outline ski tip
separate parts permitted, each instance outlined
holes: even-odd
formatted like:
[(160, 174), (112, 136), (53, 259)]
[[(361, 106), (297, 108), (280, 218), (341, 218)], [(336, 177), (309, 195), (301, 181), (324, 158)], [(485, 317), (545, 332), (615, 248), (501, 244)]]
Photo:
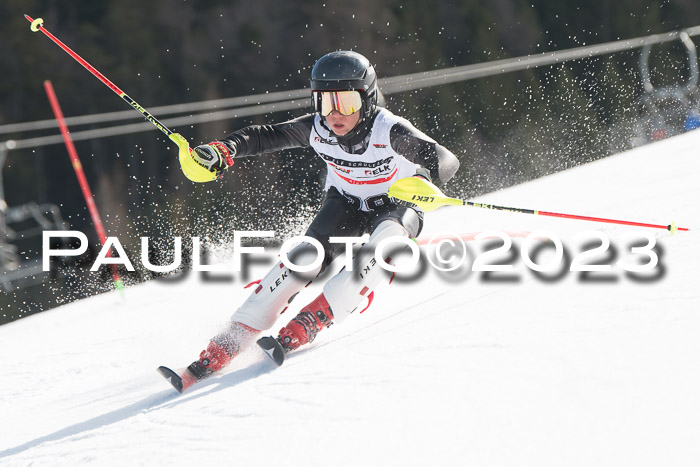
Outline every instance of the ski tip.
[(278, 340), (271, 336), (266, 336), (258, 339), (257, 343), (260, 348), (280, 367), (285, 361), (286, 353), (284, 349)]
[(169, 368), (164, 366), (160, 366), (157, 371), (167, 380), (168, 380), (173, 387), (180, 393), (184, 392), (183, 391), (183, 382), (181, 377), (174, 371)]

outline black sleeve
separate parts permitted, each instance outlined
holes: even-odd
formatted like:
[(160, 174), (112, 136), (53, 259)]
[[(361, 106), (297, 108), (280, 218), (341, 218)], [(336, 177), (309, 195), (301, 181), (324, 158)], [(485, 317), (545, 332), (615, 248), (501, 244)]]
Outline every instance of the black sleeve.
[(405, 121), (397, 123), (391, 128), (390, 139), (392, 149), (410, 161), (419, 165), (428, 170), (433, 181), (443, 184), (452, 178), (459, 167), (459, 161), (454, 154)]
[(309, 139), (313, 127), (314, 115), (310, 114), (280, 124), (267, 125), (253, 125), (234, 132), (228, 135), (224, 141), (235, 148), (235, 157), (241, 157), (252, 156), (286, 149), (310, 146)]

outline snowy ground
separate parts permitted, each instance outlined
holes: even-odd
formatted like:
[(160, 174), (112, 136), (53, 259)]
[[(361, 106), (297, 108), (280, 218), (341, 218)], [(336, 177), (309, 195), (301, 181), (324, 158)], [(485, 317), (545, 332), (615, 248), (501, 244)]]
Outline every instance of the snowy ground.
[[(295, 465), (662, 466), (697, 466), (700, 461), (700, 305), (699, 270), (700, 132), (694, 132), (483, 197), (483, 202), (520, 207), (663, 224), (673, 221), (695, 230), (671, 235), (667, 231), (466, 208), (445, 208), (429, 215), (426, 233), (501, 231), (513, 233), (546, 230), (559, 238), (573, 256), (593, 234), (576, 241), (577, 234), (594, 229), (611, 240), (611, 249), (592, 260), (604, 264), (646, 262), (645, 257), (630, 252), (649, 232), (658, 243), (659, 264), (649, 274), (630, 276), (615, 265), (610, 272), (584, 275), (565, 271), (555, 277), (537, 278), (518, 256), (505, 256), (516, 270), (489, 276), (464, 269), (440, 276), (431, 267), (421, 278), (405, 279), (380, 289), (370, 310), (324, 332), (306, 349), (293, 353), (279, 370), (253, 349), (224, 373), (179, 396), (154, 370), (159, 364), (181, 367), (192, 361), (248, 294), (243, 277), (227, 282), (206, 282), (194, 275), (179, 283), (152, 282), (126, 291), (91, 298), (0, 327), (0, 465), (265, 465)], [(284, 322), (319, 291), (309, 289), (284, 316)], [(519, 252), (521, 240), (514, 240), (513, 251)]]

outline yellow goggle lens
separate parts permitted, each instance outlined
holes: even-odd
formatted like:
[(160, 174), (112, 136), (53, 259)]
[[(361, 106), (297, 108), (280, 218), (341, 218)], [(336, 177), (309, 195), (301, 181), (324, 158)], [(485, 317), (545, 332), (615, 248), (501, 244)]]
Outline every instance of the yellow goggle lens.
[(362, 97), (358, 91), (314, 91), (314, 101), (316, 104), (316, 110), (324, 117), (328, 116), (334, 109), (343, 115), (348, 116), (360, 110), (362, 106)]

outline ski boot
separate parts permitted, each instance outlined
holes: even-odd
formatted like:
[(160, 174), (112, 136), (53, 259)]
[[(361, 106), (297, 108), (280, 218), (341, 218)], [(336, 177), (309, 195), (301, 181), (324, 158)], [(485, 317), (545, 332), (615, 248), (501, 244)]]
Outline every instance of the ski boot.
[(198, 380), (203, 379), (220, 370), (228, 365), (232, 359), (238, 353), (235, 351), (231, 352), (215, 341), (211, 341), (206, 349), (200, 353), (199, 359), (190, 364), (186, 370)]
[(287, 353), (305, 344), (313, 341), (320, 330), (331, 325), (332, 325), (333, 314), (327, 301), (322, 293), (316, 299), (306, 306), (284, 327), (280, 330), (277, 338), (269, 337), (264, 337), (258, 340), (258, 344), (279, 366), (283, 363)]
[(324, 328), (332, 325), (333, 314), (327, 301), (324, 295), (320, 294), (317, 298), (305, 307), (284, 327), (279, 332), (277, 339), (282, 345), (286, 352), (296, 349), (300, 346), (313, 341), (318, 333)]
[(238, 354), (243, 346), (247, 344), (259, 331), (238, 322), (232, 324), (228, 331), (214, 337), (210, 342), (205, 350), (200, 353), (199, 359), (190, 364), (180, 375), (166, 367), (159, 367), (159, 372), (181, 393), (195, 383), (226, 367)]

